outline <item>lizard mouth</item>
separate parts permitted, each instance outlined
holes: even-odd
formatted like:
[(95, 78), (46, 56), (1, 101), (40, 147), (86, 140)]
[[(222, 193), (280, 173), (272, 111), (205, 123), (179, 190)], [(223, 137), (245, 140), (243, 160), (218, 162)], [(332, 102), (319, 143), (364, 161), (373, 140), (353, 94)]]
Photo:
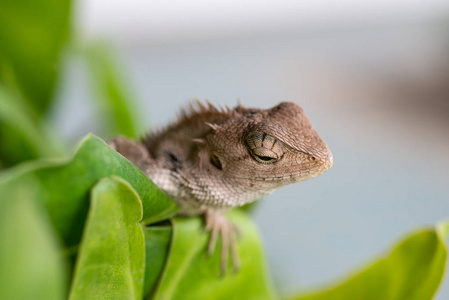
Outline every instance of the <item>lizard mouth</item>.
[(267, 176), (243, 177), (236, 177), (236, 179), (244, 180), (248, 180), (262, 182), (282, 182), (286, 184), (302, 181), (312, 178), (316, 177), (322, 174), (332, 167), (333, 163), (333, 155), (328, 151), (323, 157), (319, 159), (319, 163), (314, 164), (314, 166), (307, 165), (303, 165), (301, 170), (297, 171), (287, 174), (276, 176), (277, 175)]

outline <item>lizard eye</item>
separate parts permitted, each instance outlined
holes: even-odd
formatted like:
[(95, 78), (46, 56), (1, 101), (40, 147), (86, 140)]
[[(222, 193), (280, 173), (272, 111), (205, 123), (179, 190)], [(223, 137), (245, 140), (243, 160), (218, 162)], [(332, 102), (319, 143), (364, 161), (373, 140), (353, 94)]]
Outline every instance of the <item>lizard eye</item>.
[(258, 160), (266, 162), (270, 162), (271, 161), (276, 159), (268, 156), (261, 156), (255, 155)]
[(251, 149), (251, 153), (254, 158), (259, 162), (266, 164), (272, 163), (277, 161), (278, 160), (278, 156), (272, 151), (268, 149), (261, 147), (256, 147), (258, 148)]
[(273, 163), (277, 161), (281, 158), (282, 154), (281, 155), (273, 151), (273, 150), (277, 151), (280, 145), (276, 139), (269, 135), (265, 133), (255, 132), (248, 135), (246, 142), (251, 154), (255, 160), (259, 162), (264, 164), (268, 164)]

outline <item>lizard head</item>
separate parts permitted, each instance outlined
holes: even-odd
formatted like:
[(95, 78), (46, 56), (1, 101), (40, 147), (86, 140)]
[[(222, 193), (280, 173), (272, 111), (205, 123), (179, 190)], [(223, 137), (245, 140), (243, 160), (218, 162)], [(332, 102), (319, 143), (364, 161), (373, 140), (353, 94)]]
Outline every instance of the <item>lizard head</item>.
[(265, 110), (257, 109), (249, 109), (239, 106), (230, 112), (235, 115), (228, 121), (218, 125), (209, 125), (213, 128), (206, 138), (206, 146), (209, 158), (207, 162), (209, 171), (216, 173), (226, 181), (242, 188), (252, 189), (273, 190), (283, 185), (315, 177), (323, 173), (331, 167), (333, 162), (333, 157), (326, 144), (316, 132), (301, 107), (294, 103), (283, 102), (273, 108)]

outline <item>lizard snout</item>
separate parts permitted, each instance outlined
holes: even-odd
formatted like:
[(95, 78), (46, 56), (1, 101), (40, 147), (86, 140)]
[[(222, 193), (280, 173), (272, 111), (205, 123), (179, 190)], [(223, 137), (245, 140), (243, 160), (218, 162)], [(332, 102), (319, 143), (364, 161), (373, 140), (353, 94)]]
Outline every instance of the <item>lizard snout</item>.
[(331, 152), (328, 152), (324, 154), (326, 168), (329, 169), (333, 164), (333, 156)]

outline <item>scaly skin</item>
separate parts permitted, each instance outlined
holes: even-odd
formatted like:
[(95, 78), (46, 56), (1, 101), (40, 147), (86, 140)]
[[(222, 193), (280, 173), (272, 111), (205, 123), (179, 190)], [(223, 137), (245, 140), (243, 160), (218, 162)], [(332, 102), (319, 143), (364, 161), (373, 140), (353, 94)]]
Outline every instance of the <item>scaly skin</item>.
[(281, 186), (318, 176), (331, 167), (333, 162), (332, 154), (325, 143), (316, 132), (302, 109), (294, 103), (284, 102), (267, 110), (246, 108), (240, 105), (232, 109), (218, 109), (208, 103), (207, 105), (197, 102), (196, 107), (191, 106), (188, 112), (184, 111), (178, 121), (163, 130), (150, 135), (140, 143), (122, 138), (116, 138), (110, 143), (116, 150), (129, 159), (148, 175), (150, 179), (175, 200), (180, 206), (180, 215), (190, 216), (204, 214), (208, 230), (212, 233), (208, 252), (212, 253), (219, 233), (224, 246), (229, 245), (222, 250), (222, 273), (226, 271), (228, 250), (230, 247), (235, 269), (239, 267), (234, 242), (235, 227), (224, 219), (221, 213), (226, 210), (246, 204), (272, 192)]

